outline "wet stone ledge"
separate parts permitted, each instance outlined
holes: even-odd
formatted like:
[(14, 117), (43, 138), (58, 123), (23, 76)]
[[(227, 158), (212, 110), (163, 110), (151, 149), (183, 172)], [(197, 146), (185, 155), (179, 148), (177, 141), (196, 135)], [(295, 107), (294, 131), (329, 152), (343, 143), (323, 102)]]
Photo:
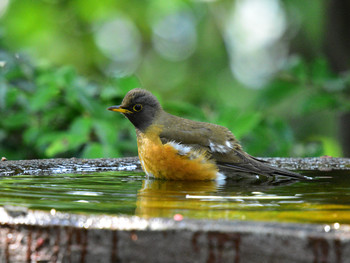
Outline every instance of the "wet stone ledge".
[[(0, 176), (8, 176), (20, 174), (29, 175), (41, 175), (83, 172), (110, 171), (118, 171), (127, 170), (132, 171), (137, 170), (141, 170), (139, 159), (136, 157), (128, 157), (124, 158), (96, 159), (80, 159), (76, 158), (62, 159), (21, 160), (13, 161), (0, 161)], [(279, 167), (292, 170), (318, 171), (346, 170), (350, 170), (350, 158), (345, 158), (317, 157), (319, 158), (261, 158), (261, 159), (269, 162), (273, 165)]]
[(44, 175), (57, 174), (74, 173), (108, 171), (133, 171), (137, 170), (141, 171), (140, 163), (137, 157), (125, 157), (127, 158), (101, 159), (82, 159), (74, 158), (64, 159), (60, 158), (54, 159), (44, 159), (26, 160), (4, 161), (0, 162), (0, 176), (8, 176), (21, 174), (24, 175)]

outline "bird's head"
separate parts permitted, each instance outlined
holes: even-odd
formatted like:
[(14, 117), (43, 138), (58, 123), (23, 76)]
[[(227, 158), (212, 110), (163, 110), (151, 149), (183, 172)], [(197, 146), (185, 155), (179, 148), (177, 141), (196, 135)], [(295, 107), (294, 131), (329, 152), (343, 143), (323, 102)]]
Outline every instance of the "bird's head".
[(162, 109), (161, 105), (155, 96), (148, 91), (141, 89), (137, 88), (132, 90), (127, 93), (122, 102), (121, 105), (108, 107), (108, 110), (122, 113), (125, 117), (129, 119), (132, 124), (139, 130), (144, 131), (152, 124), (157, 115)]

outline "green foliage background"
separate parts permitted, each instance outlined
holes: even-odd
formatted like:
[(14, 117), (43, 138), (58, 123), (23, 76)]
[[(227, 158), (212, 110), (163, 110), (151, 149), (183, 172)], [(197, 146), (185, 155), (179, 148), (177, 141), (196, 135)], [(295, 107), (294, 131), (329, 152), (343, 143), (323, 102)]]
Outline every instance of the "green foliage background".
[[(194, 1), (140, 1), (84, 0), (68, 1), (50, 0), (32, 1), (12, 0), (0, 20), (0, 61), (6, 62), (0, 69), (0, 155), (13, 159), (65, 157), (82, 157), (87, 158), (133, 156), (137, 154), (135, 134), (130, 123), (120, 115), (105, 110), (109, 106), (118, 104), (129, 89), (142, 86), (157, 95), (165, 109), (173, 114), (197, 120), (211, 122), (227, 126), (243, 144), (246, 151), (255, 156), (318, 156), (322, 155), (341, 156), (341, 148), (337, 136), (337, 117), (339, 113), (349, 111), (349, 74), (336, 75), (331, 71), (321, 45), (324, 1), (315, 1), (311, 6), (303, 1), (283, 1), (287, 5), (298, 10), (303, 17), (302, 31), (306, 37), (294, 37), (295, 46), (300, 46), (295, 60), (291, 63), (270, 82), (261, 89), (249, 89), (234, 79), (228, 65), (227, 52), (211, 9), (210, 3)], [(116, 14), (122, 14), (131, 18), (142, 34), (143, 61), (133, 76), (121, 78), (106, 73), (103, 69), (110, 59), (101, 53), (94, 42), (94, 28)], [(153, 17), (184, 7), (190, 8), (201, 17), (197, 26), (198, 46), (192, 57), (180, 62), (166, 61), (152, 49), (149, 22)], [(226, 5), (232, 1), (218, 1), (217, 5)]]

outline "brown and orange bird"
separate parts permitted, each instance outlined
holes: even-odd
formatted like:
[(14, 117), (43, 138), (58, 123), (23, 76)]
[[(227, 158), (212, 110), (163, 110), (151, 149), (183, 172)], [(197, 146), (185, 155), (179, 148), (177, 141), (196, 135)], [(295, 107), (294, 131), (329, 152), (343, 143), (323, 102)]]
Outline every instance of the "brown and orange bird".
[(164, 111), (156, 97), (148, 91), (141, 89), (133, 89), (127, 93), (123, 100), (121, 105), (108, 107), (108, 110), (119, 112), (123, 114), (135, 127), (137, 136), (138, 154), (143, 169), (148, 177), (173, 180), (214, 180), (222, 177), (224, 171), (226, 176), (242, 173), (257, 175), (273, 176), (278, 175), (302, 179), (306, 179), (303, 176), (293, 172), (270, 166), (265, 162), (254, 157), (244, 152), (241, 146), (232, 133), (225, 127), (209, 123), (194, 121), (176, 116), (170, 114)]

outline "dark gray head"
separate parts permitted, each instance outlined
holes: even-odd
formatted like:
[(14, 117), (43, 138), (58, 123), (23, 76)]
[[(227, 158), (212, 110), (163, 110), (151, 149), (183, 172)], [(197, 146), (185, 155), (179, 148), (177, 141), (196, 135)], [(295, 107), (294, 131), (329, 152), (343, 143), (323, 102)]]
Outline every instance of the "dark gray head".
[(137, 88), (132, 90), (127, 93), (123, 100), (121, 105), (117, 106), (112, 106), (107, 109), (109, 110), (119, 112), (129, 119), (134, 126), (141, 131), (145, 131), (153, 122), (155, 118), (159, 112), (162, 108), (156, 97), (148, 91), (141, 89)]

